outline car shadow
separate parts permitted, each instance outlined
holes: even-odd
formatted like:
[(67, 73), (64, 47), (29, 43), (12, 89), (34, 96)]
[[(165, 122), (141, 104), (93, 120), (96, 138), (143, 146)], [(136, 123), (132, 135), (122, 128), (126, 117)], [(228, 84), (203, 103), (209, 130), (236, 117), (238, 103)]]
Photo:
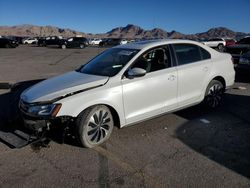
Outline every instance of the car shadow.
[[(23, 121), (22, 121), (18, 106), (20, 96), (23, 91), (29, 87), (43, 80), (40, 80), (42, 79), (38, 80), (33, 80), (21, 82), (15, 84), (11, 86), (11, 84), (9, 90), (5, 90), (8, 91), (0, 95), (0, 141), (5, 144), (12, 148), (14, 147), (12, 146), (16, 144), (17, 140), (13, 137), (12, 139), (11, 134), (16, 135), (17, 130), (19, 132), (24, 130), (26, 133), (26, 131), (23, 125)], [(17, 135), (18, 138), (21, 135)], [(11, 143), (12, 141), (16, 143)]]
[[(18, 105), (21, 93), (26, 89), (34, 85), (43, 80), (44, 79), (38, 80), (31, 80), (17, 83), (14, 85), (10, 86), (10, 90), (5, 90), (8, 91), (0, 95), (0, 141), (6, 145), (11, 148), (20, 148), (28, 144), (27, 139), (33, 134), (24, 127), (22, 118), (19, 109)], [(48, 145), (48, 140), (52, 140), (58, 143), (65, 143), (74, 146), (79, 146), (78, 142), (74, 136), (74, 130), (65, 130), (66, 125), (58, 120), (53, 123), (53, 127), (51, 130), (46, 136), (46, 141)], [(40, 147), (40, 144), (44, 143), (36, 143), (35, 146)]]
[(183, 143), (197, 152), (225, 167), (250, 179), (250, 115), (249, 117), (250, 109), (250, 96), (246, 96), (229, 94), (225, 94), (224, 102), (220, 107), (214, 110), (206, 111), (201, 104), (178, 112), (175, 114), (188, 120), (188, 121), (175, 130), (176, 137), (182, 141)]
[(246, 71), (240, 70), (236, 68), (235, 71), (236, 71), (235, 80), (237, 82), (246, 83), (250, 83), (250, 71), (248, 70), (249, 71), (245, 70)]

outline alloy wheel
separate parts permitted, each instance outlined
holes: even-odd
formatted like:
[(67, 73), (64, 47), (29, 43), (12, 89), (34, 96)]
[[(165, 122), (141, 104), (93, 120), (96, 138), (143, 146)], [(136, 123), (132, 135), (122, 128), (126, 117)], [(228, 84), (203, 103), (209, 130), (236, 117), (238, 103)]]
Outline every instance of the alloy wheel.
[(112, 131), (113, 123), (111, 120), (112, 116), (109, 111), (106, 111), (105, 109), (101, 109), (97, 111), (93, 113), (93, 114), (90, 118), (87, 127), (87, 138), (89, 143), (94, 144), (98, 144), (102, 142), (103, 142), (110, 133)]
[(219, 84), (216, 84), (212, 85), (209, 89), (208, 93), (206, 97), (206, 102), (209, 107), (213, 108), (217, 107), (220, 103), (222, 98), (223, 92), (223, 87)]

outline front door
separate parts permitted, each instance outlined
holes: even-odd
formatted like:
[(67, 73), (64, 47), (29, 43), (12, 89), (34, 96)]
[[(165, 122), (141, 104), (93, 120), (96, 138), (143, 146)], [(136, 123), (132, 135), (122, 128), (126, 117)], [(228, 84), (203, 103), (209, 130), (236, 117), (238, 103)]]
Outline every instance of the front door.
[(130, 68), (142, 68), (148, 71), (145, 76), (132, 78), (125, 77), (122, 79), (123, 97), (125, 116), (126, 120), (126, 124), (130, 124), (152, 117), (174, 109), (177, 105), (177, 74), (176, 67), (171, 67), (171, 59), (169, 55), (168, 46), (162, 47), (150, 50), (142, 55)]

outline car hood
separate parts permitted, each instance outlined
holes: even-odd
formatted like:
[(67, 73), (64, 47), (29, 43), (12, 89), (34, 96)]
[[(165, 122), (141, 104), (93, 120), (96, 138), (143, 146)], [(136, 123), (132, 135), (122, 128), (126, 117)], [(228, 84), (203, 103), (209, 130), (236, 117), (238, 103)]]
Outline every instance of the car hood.
[(54, 77), (41, 82), (31, 87), (26, 90), (21, 94), (21, 98), (24, 102), (31, 103), (42, 102), (46, 102), (54, 100), (58, 98), (62, 98), (66, 96), (75, 92), (79, 93), (78, 92), (82, 91), (103, 85), (108, 81), (109, 77), (103, 76), (90, 75), (81, 73), (80, 72), (72, 71), (59, 76)]

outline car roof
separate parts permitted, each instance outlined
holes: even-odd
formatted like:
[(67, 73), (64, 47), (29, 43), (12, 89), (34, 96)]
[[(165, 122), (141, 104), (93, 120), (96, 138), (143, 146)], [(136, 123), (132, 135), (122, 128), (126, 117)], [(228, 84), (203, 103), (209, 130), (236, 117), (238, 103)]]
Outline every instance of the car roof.
[(163, 45), (177, 43), (184, 43), (197, 44), (201, 44), (199, 43), (191, 40), (175, 39), (158, 39), (156, 40), (148, 40), (136, 42), (125, 44), (114, 47), (115, 48), (123, 48), (134, 49), (138, 49), (140, 50), (146, 48), (151, 48), (151, 47)]

